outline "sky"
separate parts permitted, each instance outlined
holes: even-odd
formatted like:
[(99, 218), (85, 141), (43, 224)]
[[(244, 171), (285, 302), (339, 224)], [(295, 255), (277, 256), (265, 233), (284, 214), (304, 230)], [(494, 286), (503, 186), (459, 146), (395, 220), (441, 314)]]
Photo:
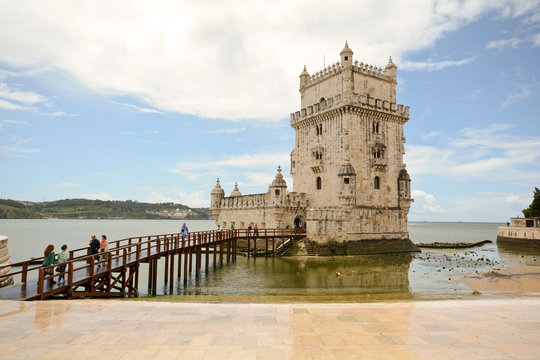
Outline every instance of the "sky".
[(311, 74), (340, 59), (339, 54), (347, 40), (357, 60), (384, 68), (390, 55), (398, 68), (397, 101), (411, 107), (410, 120), (405, 126), (405, 162), (412, 180), (413, 203), (408, 219), (412, 221), (469, 221), (506, 222), (510, 216), (516, 216), (531, 203), (534, 187), (540, 187), (540, 1), (420, 0), (386, 1), (220, 1), (58, 1), (0, 0), (0, 198), (33, 201), (47, 201), (70, 198), (156, 202), (178, 202), (193, 207), (207, 207), (217, 176), (228, 195), (237, 181), (242, 194), (266, 192), (279, 164), (292, 191), (289, 156), (294, 146), (294, 132), (290, 125), (290, 113), (300, 110), (299, 77), (304, 65)]

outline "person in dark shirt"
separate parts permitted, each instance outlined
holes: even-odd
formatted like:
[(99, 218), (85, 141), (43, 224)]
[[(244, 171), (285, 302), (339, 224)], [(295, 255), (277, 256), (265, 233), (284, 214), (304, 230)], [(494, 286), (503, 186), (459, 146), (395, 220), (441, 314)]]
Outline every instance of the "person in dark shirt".
[[(98, 254), (100, 247), (100, 242), (96, 237), (95, 235), (92, 235), (92, 237), (90, 241), (90, 253), (91, 255)], [(99, 260), (99, 256), (95, 256), (95, 260)]]

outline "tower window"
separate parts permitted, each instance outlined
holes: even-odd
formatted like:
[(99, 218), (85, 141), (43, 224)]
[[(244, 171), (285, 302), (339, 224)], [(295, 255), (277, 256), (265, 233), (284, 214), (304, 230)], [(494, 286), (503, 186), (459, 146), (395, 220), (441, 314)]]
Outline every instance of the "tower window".
[(316, 182), (316, 188), (317, 190), (321, 190), (322, 188), (322, 181), (321, 177), (317, 177)]
[(278, 196), (280, 195), (280, 190), (278, 189), (275, 190), (275, 195)]
[(377, 175), (374, 179), (374, 188), (376, 189), (380, 189), (380, 179)]
[(344, 184), (349, 184), (349, 178), (345, 177), (347, 178), (344, 178)]
[(322, 124), (320, 125), (316, 125), (316, 134), (317, 136), (322, 135), (323, 131), (322, 130)]
[(348, 60), (348, 56), (345, 56), (345, 60)]

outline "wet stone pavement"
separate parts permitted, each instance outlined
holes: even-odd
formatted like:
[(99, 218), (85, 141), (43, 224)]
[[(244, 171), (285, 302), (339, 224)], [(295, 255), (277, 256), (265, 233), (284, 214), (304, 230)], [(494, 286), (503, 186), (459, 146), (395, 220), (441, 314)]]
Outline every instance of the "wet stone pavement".
[(483, 299), (334, 304), (311, 303), (279, 304), (236, 304), (182, 303), (155, 301), (109, 300), (63, 300), (36, 302), (0, 301), (0, 359), (291, 359), (537, 359), (540, 346), (540, 297), (505, 298), (496, 299)]

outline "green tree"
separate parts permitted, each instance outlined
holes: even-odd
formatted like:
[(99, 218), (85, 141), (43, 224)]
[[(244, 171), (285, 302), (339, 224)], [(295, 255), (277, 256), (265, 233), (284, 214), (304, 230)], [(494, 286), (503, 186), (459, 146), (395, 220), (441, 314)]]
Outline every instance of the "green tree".
[(523, 213), (525, 217), (540, 217), (540, 191), (539, 189), (535, 187), (533, 200), (529, 207), (528, 208), (523, 210)]

